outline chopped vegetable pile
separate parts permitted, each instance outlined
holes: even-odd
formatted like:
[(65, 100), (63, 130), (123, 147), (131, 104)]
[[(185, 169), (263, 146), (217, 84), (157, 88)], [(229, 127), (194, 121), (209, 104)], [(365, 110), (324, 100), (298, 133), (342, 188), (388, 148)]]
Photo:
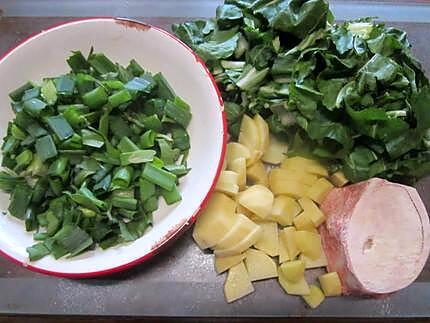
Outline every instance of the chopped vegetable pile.
[(217, 7), (215, 19), (201, 20), (174, 25), (172, 30), (205, 60), (220, 87), (225, 103), (230, 133), (235, 139), (238, 135), (241, 118), (244, 113), (254, 115), (258, 112), (268, 123), (272, 132), (289, 140), (292, 154), (308, 156), (326, 161), (332, 172), (341, 170), (352, 183), (376, 176), (402, 181), (411, 181), (430, 173), (430, 117), (429, 108), (430, 98), (429, 83), (420, 65), (412, 55), (406, 32), (364, 19), (336, 24), (325, 0), (226, 0), (224, 5)]
[(140, 238), (152, 223), (152, 213), (157, 210), (159, 197), (163, 197), (167, 204), (174, 204), (182, 199), (178, 189), (178, 179), (189, 172), (186, 161), (190, 147), (189, 136), (186, 129), (191, 119), (190, 106), (176, 95), (161, 73), (153, 75), (145, 70), (133, 59), (126, 68), (113, 62), (102, 53), (93, 53), (92, 49), (87, 59), (77, 50), (67, 60), (72, 72), (58, 77), (44, 79), (40, 85), (30, 81), (9, 94), (16, 118), (9, 124), (2, 148), (4, 170), (0, 172), (0, 189), (11, 194), (9, 211), (12, 216), (25, 221), (26, 231), (35, 231), (34, 238), (38, 243), (27, 249), (30, 260), (37, 260), (51, 253), (56, 259), (66, 255), (73, 257), (98, 245), (103, 249)]

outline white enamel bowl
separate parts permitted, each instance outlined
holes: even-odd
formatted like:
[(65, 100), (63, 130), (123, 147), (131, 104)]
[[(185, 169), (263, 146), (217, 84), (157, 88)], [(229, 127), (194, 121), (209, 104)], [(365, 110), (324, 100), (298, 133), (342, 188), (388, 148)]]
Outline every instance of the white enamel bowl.
[[(59, 75), (69, 70), (65, 60), (73, 49), (87, 53), (92, 45), (97, 52), (103, 52), (114, 61), (125, 64), (133, 57), (146, 69), (154, 73), (162, 72), (177, 94), (190, 104), (192, 111), (192, 120), (189, 127), (191, 146), (189, 157), (189, 165), (193, 170), (179, 183), (183, 201), (169, 208), (161, 200), (160, 208), (154, 215), (154, 226), (142, 237), (134, 242), (106, 250), (97, 249), (71, 259), (56, 260), (49, 256), (35, 262), (29, 262), (25, 248), (33, 244), (32, 234), (25, 232), (23, 223), (0, 212), (0, 253), (15, 262), (23, 265), (32, 270), (57, 276), (81, 278), (110, 274), (130, 267), (151, 257), (193, 223), (198, 213), (204, 206), (215, 184), (222, 166), (225, 151), (226, 127), (222, 101), (215, 83), (202, 61), (185, 45), (167, 32), (155, 27), (129, 20), (109, 18), (94, 18), (74, 21), (55, 26), (36, 34), (5, 54), (0, 59), (0, 106), (2, 110), (0, 118), (0, 138), (5, 136), (8, 122), (14, 118), (10, 105), (8, 93), (28, 80), (40, 81), (42, 77)], [(9, 202), (8, 195), (0, 193), (0, 211), (7, 210)]]

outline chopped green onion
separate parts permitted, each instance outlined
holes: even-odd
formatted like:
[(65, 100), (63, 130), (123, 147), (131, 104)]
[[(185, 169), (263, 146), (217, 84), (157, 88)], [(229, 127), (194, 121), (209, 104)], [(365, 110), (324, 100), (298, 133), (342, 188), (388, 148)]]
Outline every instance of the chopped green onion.
[(153, 77), (157, 84), (157, 96), (164, 99), (174, 99), (175, 95), (174, 91), (170, 85), (161, 73), (157, 73)]
[(145, 72), (144, 70), (135, 59), (132, 59), (129, 63), (128, 67), (127, 65), (127, 70), (135, 76), (139, 76), (143, 74)]
[(147, 163), (144, 168), (142, 175), (143, 178), (169, 191), (172, 190), (174, 185), (175, 185), (176, 179), (176, 175), (156, 167), (153, 165), (149, 163)]
[(182, 199), (180, 194), (176, 185), (174, 185), (173, 189), (169, 191), (164, 189), (161, 189), (161, 194), (163, 197), (166, 203), (166, 204), (170, 205), (178, 202)]
[(95, 54), (91, 54), (89, 58), (88, 57), (88, 62), (94, 69), (94, 70), (100, 74), (104, 74), (116, 72), (116, 65), (111, 61), (103, 54), (102, 53), (99, 53)]
[(21, 169), (25, 167), (30, 164), (33, 158), (33, 153), (29, 150), (27, 149), (23, 151), (15, 158), (15, 160), (17, 164), (15, 168), (15, 170)]
[(132, 80), (125, 84), (125, 88), (130, 91), (133, 92), (141, 92), (149, 94), (155, 87), (156, 83), (152, 76), (148, 75), (150, 74), (146, 74), (141, 77), (136, 77), (132, 79)]
[(51, 80), (45, 80), (43, 83), (41, 90), (41, 97), (46, 101), (48, 105), (54, 105), (58, 99), (57, 94), (57, 89), (53, 81)]
[(45, 246), (45, 244), (41, 242), (42, 243), (38, 243), (32, 246), (27, 248), (26, 250), (29, 256), (30, 261), (35, 261), (40, 259), (51, 253), (49, 249)]
[(52, 116), (45, 118), (46, 122), (51, 129), (57, 136), (61, 141), (65, 140), (71, 137), (74, 133), (73, 129), (67, 121), (65, 117), (61, 115), (56, 115), (58, 116)]
[(154, 115), (142, 118), (142, 123), (144, 124), (145, 128), (152, 130), (156, 132), (160, 132), (162, 128), (162, 124), (157, 115), (155, 113)]
[(141, 178), (139, 180), (139, 185), (140, 199), (142, 203), (143, 203), (152, 196), (154, 196), (156, 193), (155, 185), (151, 182), (145, 179)]
[(35, 98), (39, 97), (40, 93), (40, 88), (38, 87), (34, 87), (34, 88), (26, 90), (21, 100), (24, 101), (26, 101)]
[(65, 96), (69, 96), (73, 95), (75, 88), (75, 80), (67, 76), (62, 76), (60, 77), (55, 79), (56, 89), (58, 94), (61, 95)]
[(45, 109), (46, 105), (46, 103), (36, 98), (31, 99), (26, 101), (24, 101), (23, 106), (24, 111), (34, 116), (35, 116), (39, 115), (41, 111)]
[(148, 213), (150, 213), (156, 211), (158, 208), (158, 198), (155, 196), (153, 196), (148, 199), (147, 199), (143, 205), (144, 211)]
[(82, 96), (82, 100), (84, 104), (93, 109), (98, 108), (104, 105), (108, 100), (108, 96), (106, 90), (102, 87), (100, 86), (86, 93)]
[(78, 254), (86, 249), (92, 245), (93, 241), (91, 237), (83, 230), (76, 226), (69, 225), (65, 225), (56, 233), (54, 237), (57, 242), (63, 247), (73, 256)]
[(140, 138), (140, 139), (139, 143), (142, 148), (150, 148), (154, 146), (155, 142), (156, 132), (155, 132), (152, 130), (147, 130)]
[(102, 136), (92, 131), (86, 129), (82, 129), (81, 133), (82, 137), (82, 141), (84, 145), (96, 148), (101, 148), (104, 144), (104, 140)]
[(90, 66), (85, 58), (80, 51), (72, 51), (72, 55), (69, 56), (66, 61), (72, 70), (72, 71), (76, 73), (81, 72), (85, 72), (89, 70)]
[(14, 101), (20, 101), (26, 90), (33, 88), (33, 84), (31, 82), (27, 82), (15, 90), (10, 93), (9, 92), (9, 97)]
[(118, 189), (120, 188), (124, 189), (129, 187), (133, 173), (133, 168), (129, 166), (125, 166), (127, 167), (120, 167), (115, 170), (112, 180), (111, 187), (112, 190)]
[(182, 106), (175, 103), (171, 101), (167, 101), (165, 108), (166, 115), (174, 120), (179, 124), (185, 128), (187, 127), (191, 120), (191, 112)]
[(136, 151), (121, 153), (120, 157), (121, 165), (124, 166), (131, 164), (139, 164), (152, 161), (156, 153), (154, 150), (136, 150)]
[(53, 157), (57, 156), (57, 150), (54, 142), (50, 134), (37, 139), (35, 145), (36, 151), (38, 156), (42, 162)]
[(126, 89), (122, 90), (121, 90), (109, 96), (108, 101), (111, 107), (115, 108), (116, 107), (120, 106), (120, 105), (128, 102), (131, 101), (132, 98), (128, 90)]
[(29, 205), (32, 198), (32, 189), (28, 185), (24, 184), (18, 184), (14, 189), (11, 196), (11, 201), (8, 209), (11, 215), (20, 219), (24, 219), (26, 212), (27, 208)]
[(131, 140), (127, 137), (122, 137), (118, 145), (118, 148), (122, 153), (131, 152), (138, 150), (139, 150), (139, 147)]

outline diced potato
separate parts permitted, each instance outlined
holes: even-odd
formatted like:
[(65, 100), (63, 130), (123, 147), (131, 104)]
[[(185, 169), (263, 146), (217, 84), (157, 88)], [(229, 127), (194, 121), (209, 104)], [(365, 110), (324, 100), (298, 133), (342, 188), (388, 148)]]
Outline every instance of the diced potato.
[(243, 262), (243, 261), (229, 269), (227, 277), (224, 286), (224, 292), (226, 300), (229, 303), (239, 299), (253, 292), (254, 290), (253, 286), (251, 282), (247, 271)]
[(232, 256), (224, 257), (219, 257), (215, 256), (215, 269), (218, 274), (219, 274), (242, 262), (245, 258), (245, 252), (241, 254)]
[(310, 186), (298, 181), (292, 180), (279, 180), (274, 177), (271, 181), (269, 178), (269, 184), (270, 188), (275, 195), (287, 195), (296, 198), (300, 198), (307, 195), (305, 194), (310, 190)]
[(322, 203), (330, 191), (332, 188), (333, 190), (333, 184), (331, 184), (328, 180), (324, 178), (320, 178), (315, 184), (311, 186), (309, 190), (307, 191), (306, 196), (310, 198), (314, 201), (319, 204), (323, 204)]
[(304, 211), (312, 222), (315, 227), (317, 227), (322, 224), (325, 220), (326, 218), (322, 211), (319, 208), (311, 199), (307, 197), (304, 197), (298, 200), (298, 201)]
[(262, 159), (265, 163), (276, 165), (280, 163), (286, 158), (285, 154), (287, 153), (288, 149), (288, 144), (279, 140), (274, 136), (270, 134), (269, 139), (269, 146), (265, 153), (263, 154)]
[(273, 194), (269, 189), (264, 186), (260, 185), (254, 185), (239, 194), (238, 203), (251, 211), (262, 219), (264, 219), (269, 216), (272, 209), (274, 198)]
[(279, 255), (279, 249), (278, 228), (277, 223), (273, 222), (264, 222), (259, 224), (263, 232), (261, 237), (254, 245), (255, 248), (260, 250), (273, 257)]
[(245, 264), (251, 281), (255, 281), (277, 277), (278, 275), (277, 271), (277, 267), (274, 261), (267, 255), (263, 252), (258, 250), (252, 249), (246, 250)]
[(349, 181), (341, 171), (337, 171), (330, 176), (330, 180), (334, 185), (338, 187), (342, 187), (348, 183)]
[(262, 220), (261, 218), (254, 214), (254, 213), (243, 206), (239, 204), (237, 204), (236, 213), (240, 213), (246, 215), (248, 218), (254, 222), (261, 222)]
[(293, 223), (297, 230), (301, 230), (313, 232), (317, 232), (317, 231), (307, 212), (304, 211), (294, 218)]
[(254, 163), (254, 164), (247, 168), (247, 176), (254, 184), (258, 184), (266, 186), (268, 186), (268, 176), (265, 168), (262, 162), (258, 161)]
[(246, 187), (247, 176), (246, 171), (246, 159), (242, 157), (241, 157), (234, 160), (230, 163), (230, 170), (238, 174), (238, 177), (237, 182), (239, 186), (239, 189), (242, 190)]
[(236, 214), (236, 220), (227, 234), (216, 244), (215, 249), (225, 249), (230, 248), (235, 246), (239, 243), (253, 231), (259, 226), (256, 224), (243, 214)]
[(225, 249), (215, 249), (214, 252), (215, 255), (221, 257), (231, 256), (239, 254), (243, 252), (253, 245), (261, 238), (262, 234), (262, 230), (260, 226), (259, 226), (246, 237), (243, 240), (233, 247)]
[(227, 168), (227, 158), (224, 158), (224, 160), (222, 166), (222, 171), (226, 170)]
[(315, 285), (309, 285), (310, 293), (309, 295), (304, 295), (302, 296), (306, 303), (313, 309), (317, 307), (324, 301), (325, 297), (323, 293), (320, 288)]
[(293, 227), (287, 227), (280, 231), (279, 239), (284, 241), (283, 242), (286, 246), (288, 253), (288, 255), (290, 260), (294, 260), (300, 252), (296, 245), (295, 239), (295, 235), (296, 229)]
[(288, 158), (283, 161), (281, 165), (281, 168), (294, 170), (294, 169), (298, 170), (302, 170), (308, 173), (309, 173), (324, 177), (328, 177), (328, 172), (326, 168), (319, 162), (317, 161), (297, 156), (295, 157)]
[(236, 172), (230, 171), (222, 171), (220, 175), (217, 183), (215, 189), (215, 191), (221, 192), (231, 196), (235, 196), (239, 191), (238, 179), (238, 175)]
[(294, 238), (298, 249), (306, 256), (314, 260), (320, 257), (322, 252), (321, 239), (320, 235), (316, 233), (301, 230), (294, 233)]
[(244, 145), (249, 149), (251, 153), (251, 157), (247, 161), (248, 166), (249, 166), (258, 161), (261, 157), (263, 153), (260, 149), (261, 149), (260, 133), (259, 132), (256, 124), (254, 120), (245, 114), (242, 119), (238, 140), (239, 143)]
[(269, 184), (273, 181), (296, 181), (300, 182), (309, 186), (313, 185), (318, 179), (319, 177), (316, 175), (308, 173), (303, 170), (274, 168), (269, 172)]
[(215, 192), (212, 195), (207, 205), (198, 217), (193, 231), (193, 237), (194, 239), (201, 249), (211, 248), (219, 242), (228, 232), (235, 221), (235, 216), (236, 202), (225, 195), (221, 193)]
[(269, 127), (265, 120), (258, 114), (256, 114), (253, 119), (257, 127), (260, 139), (260, 147), (258, 150), (264, 153), (266, 152), (269, 146)]
[(322, 267), (326, 267), (328, 264), (326, 256), (324, 252), (321, 252), (321, 256), (318, 259), (314, 260), (302, 254), (298, 258), (304, 261), (306, 269), (309, 269)]
[(227, 168), (229, 168), (232, 162), (233, 161), (239, 158), (245, 158), (245, 160), (247, 160), (251, 158), (251, 153), (248, 147), (236, 142), (231, 142), (227, 144), (226, 154)]
[(292, 260), (294, 261), (289, 261), (284, 263), (280, 266), (280, 270), (282, 273), (284, 278), (291, 282), (298, 282), (304, 275), (305, 269), (305, 265), (303, 261), (299, 260)]
[(279, 247), (279, 263), (281, 264), (289, 260), (290, 260), (288, 252), (287, 245), (285, 239), (282, 238), (282, 231), (278, 231)]
[(285, 278), (282, 272), (279, 269), (278, 274), (278, 280), (281, 286), (288, 294), (295, 295), (309, 295), (310, 293), (310, 289), (308, 284), (306, 281), (305, 277), (303, 276), (296, 282), (292, 282)]
[(318, 277), (320, 284), (325, 295), (326, 296), (340, 296), (342, 293), (342, 288), (340, 279), (337, 272), (329, 272), (331, 273), (324, 274)]
[(273, 204), (271, 213), (268, 219), (275, 221), (282, 226), (292, 225), (294, 217), (301, 212), (301, 208), (299, 204), (292, 198), (284, 195), (279, 195), (274, 198), (274, 202)]

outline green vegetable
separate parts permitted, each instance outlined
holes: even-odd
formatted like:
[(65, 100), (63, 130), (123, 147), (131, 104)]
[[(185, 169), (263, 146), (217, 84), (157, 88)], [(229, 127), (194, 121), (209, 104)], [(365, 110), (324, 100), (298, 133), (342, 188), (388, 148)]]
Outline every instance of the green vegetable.
[(113, 62), (105, 55), (91, 51), (87, 58), (79, 51), (73, 51), (66, 61), (72, 70), (67, 74), (43, 79), (40, 85), (28, 82), (10, 93), (15, 119), (8, 124), (2, 146), (2, 169), (0, 173), (0, 190), (10, 194), (9, 214), (24, 222), (26, 232), (32, 232), (36, 243), (27, 249), (30, 260), (35, 261), (51, 254), (55, 258), (72, 257), (99, 246), (103, 249), (141, 237), (152, 224), (152, 213), (157, 210), (161, 195), (169, 205), (181, 201), (177, 178), (187, 174), (186, 157), (190, 148), (190, 139), (186, 128), (192, 119), (189, 105), (176, 95), (173, 89), (163, 75), (146, 72), (134, 59), (125, 67)]
[(303, 155), (322, 160), (330, 165), (331, 171), (342, 170), (351, 182), (356, 182), (376, 176), (394, 180), (411, 182), (430, 173), (430, 115), (429, 111), (430, 93), (429, 83), (420, 64), (413, 56), (405, 32), (373, 21), (368, 18), (336, 24), (325, 0), (281, 0), (271, 1), (225, 0), (225, 4), (217, 8), (215, 19), (182, 23), (172, 26), (174, 33), (197, 52), (205, 61), (216, 80), (225, 102), (229, 133), (234, 138), (238, 137), (241, 119), (244, 113), (251, 115), (259, 114), (265, 118), (272, 132), (290, 142), (290, 155)]

